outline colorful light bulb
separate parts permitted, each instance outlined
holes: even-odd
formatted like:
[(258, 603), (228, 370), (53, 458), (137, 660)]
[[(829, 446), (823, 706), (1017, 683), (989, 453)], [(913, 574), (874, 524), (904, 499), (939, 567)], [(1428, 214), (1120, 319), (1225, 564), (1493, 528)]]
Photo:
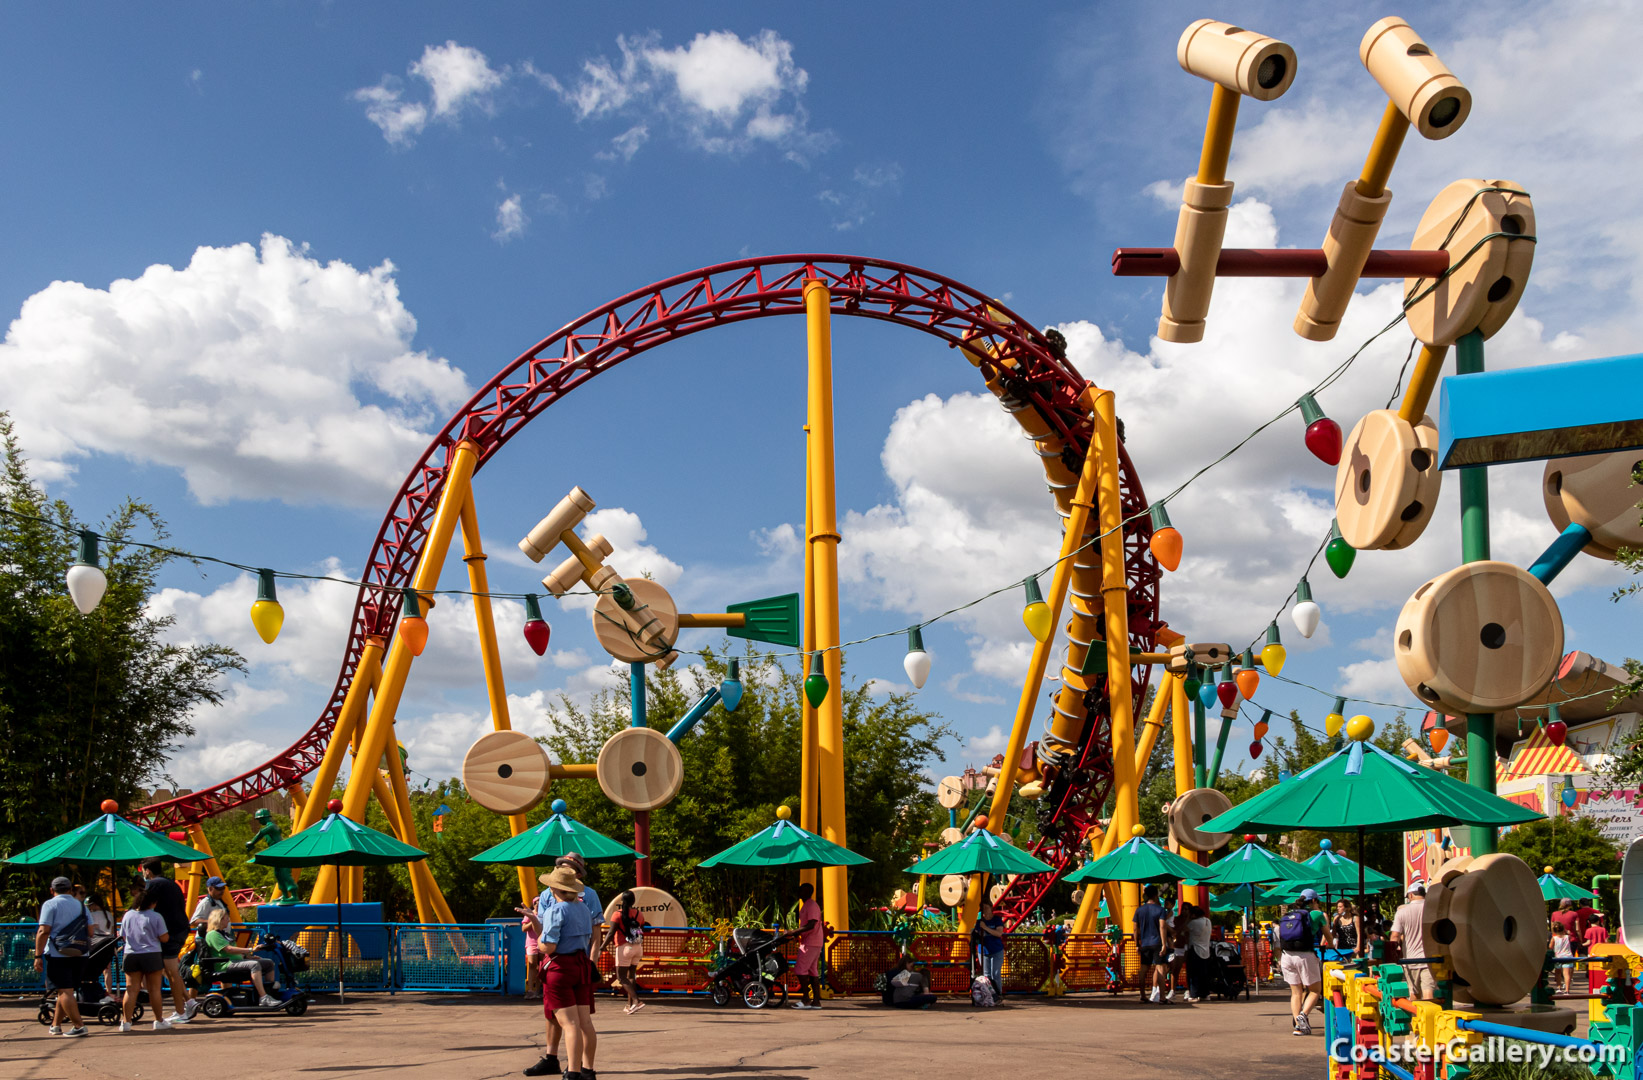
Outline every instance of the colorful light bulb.
[(1186, 676), (1183, 681), (1183, 689), (1189, 701), (1197, 699), (1202, 686), (1197, 665), (1189, 665)]
[(1428, 739), (1434, 753), (1440, 754), (1450, 738), (1450, 733), (1446, 727), (1440, 724), (1429, 733)]
[(526, 620), (523, 629), (523, 636), (534, 653), (539, 656), (543, 655), (548, 647), (551, 635), (551, 628), (542, 615), (537, 595), (533, 593), (525, 595)]
[(1573, 809), (1578, 800), (1578, 794), (1572, 776), (1565, 776), (1560, 793), (1560, 800), (1565, 807)]
[(931, 669), (931, 657), (925, 650), (920, 627), (915, 626), (908, 630), (908, 650), (904, 658), (904, 669), (915, 690), (921, 689), (927, 680)]
[(1048, 641), (1053, 631), (1053, 618), (1051, 610), (1044, 600), (1036, 577), (1030, 577), (1024, 581), (1025, 593), (1025, 605), (1022, 616), (1024, 624), (1034, 638), (1041, 642)]
[(739, 677), (739, 661), (733, 658), (728, 661), (728, 673), (718, 686), (721, 697), (721, 703), (727, 712), (735, 712), (739, 705), (744, 693), (744, 687)]
[(1548, 721), (1545, 726), (1546, 735), (1554, 746), (1563, 746), (1567, 736), (1567, 725), (1560, 718), (1559, 706), (1554, 703), (1548, 705)]
[[(1252, 699), (1261, 679), (1254, 667), (1252, 651), (1246, 649), (1243, 654), (1241, 668), (1235, 673), (1235, 680), (1238, 692), (1247, 700)], [(1262, 650), (1264, 663), (1269, 645)], [(1281, 650), (1281, 645), (1277, 647)]]
[(1215, 683), (1210, 679), (1206, 679), (1201, 683), (1198, 695), (1198, 700), (1205, 709), (1212, 708), (1216, 705), (1218, 697)]
[(1331, 535), (1326, 545), (1325, 552), (1326, 561), (1337, 578), (1345, 578), (1349, 572), (1355, 559), (1356, 551), (1343, 537), (1339, 528), (1338, 521), (1332, 521)]
[(830, 684), (824, 672), (822, 652), (818, 651), (812, 654), (810, 672), (804, 681), (803, 688), (806, 698), (812, 708), (819, 708), (829, 692)]
[(272, 644), (282, 629), (284, 615), (282, 607), (277, 600), (274, 573), (271, 569), (258, 569), (258, 592), (257, 597), (250, 609), (250, 618), (259, 637), (267, 644)]
[(1249, 754), (1252, 760), (1260, 758), (1263, 748), (1263, 744), (1258, 740), (1251, 743), (1249, 749)]
[(1292, 620), (1303, 637), (1311, 639), (1321, 620), (1321, 609), (1313, 599), (1311, 587), (1308, 580), (1304, 577), (1297, 583), (1296, 602), (1292, 610)]
[(1325, 732), (1328, 737), (1333, 738), (1339, 734), (1345, 723), (1344, 710), (1346, 700), (1343, 696), (1338, 696), (1330, 713), (1325, 718)]
[(97, 535), (87, 530), (79, 530), (80, 545), (79, 558), (66, 572), (65, 581), (71, 599), (82, 615), (88, 614), (95, 609), (106, 591), (107, 579), (99, 564)]
[(1261, 719), (1255, 724), (1253, 729), (1254, 737), (1258, 740), (1264, 739), (1270, 729), (1269, 721), (1272, 714), (1272, 710), (1268, 709), (1263, 711)]
[(1161, 502), (1154, 505), (1148, 510), (1153, 530), (1149, 545), (1150, 549), (1161, 566), (1168, 571), (1173, 572), (1178, 569), (1183, 552), (1183, 540), (1181, 534), (1171, 524), (1165, 505)]
[(1304, 436), (1305, 445), (1319, 460), (1330, 466), (1339, 465), (1342, 449), (1342, 433), (1338, 424), (1326, 416), (1310, 392), (1302, 395), (1299, 402), (1303, 420), (1307, 425)]
[(1260, 655), (1262, 666), (1269, 675), (1278, 676), (1287, 660), (1287, 651), (1282, 644), (1276, 621), (1270, 623), (1266, 633), (1266, 641), (1262, 648)]
[(400, 622), (400, 633), (413, 656), (420, 656), (426, 645), (428, 637), (428, 626), (421, 614), (417, 596), (413, 589), (406, 588), (402, 590), (402, 616)]
[(1239, 693), (1238, 685), (1235, 681), (1231, 663), (1229, 660), (1223, 667), (1221, 673), (1221, 682), (1216, 685), (1216, 695), (1223, 708), (1230, 708)]

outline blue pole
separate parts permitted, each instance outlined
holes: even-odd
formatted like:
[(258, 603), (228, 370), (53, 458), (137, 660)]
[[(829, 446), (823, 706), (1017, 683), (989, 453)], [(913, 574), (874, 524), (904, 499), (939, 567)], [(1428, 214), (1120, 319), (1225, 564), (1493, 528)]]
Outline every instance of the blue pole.
[(676, 744), (681, 741), (721, 698), (721, 693), (717, 687), (712, 687), (667, 733), (667, 738)]
[(1504, 1038), (1551, 1046), (1573, 1048), (1600, 1047), (1599, 1043), (1590, 1040), (1475, 1020), (1457, 1019), (1456, 1026), (1461, 1029)]
[(1548, 586), (1555, 578), (1575, 557), (1592, 538), (1588, 528), (1578, 523), (1571, 523), (1534, 563), (1529, 569), (1529, 573)]
[(647, 727), (646, 706), (645, 663), (630, 664), (631, 710), (632, 727)]

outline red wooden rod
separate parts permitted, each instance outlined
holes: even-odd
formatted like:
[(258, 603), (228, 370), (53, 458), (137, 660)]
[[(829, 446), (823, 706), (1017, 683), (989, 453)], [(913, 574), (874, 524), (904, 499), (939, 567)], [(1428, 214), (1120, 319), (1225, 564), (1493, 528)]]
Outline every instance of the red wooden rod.
[[(1325, 272), (1328, 264), (1324, 252), (1318, 249), (1222, 249), (1217, 264), (1216, 277), (1317, 277)], [(1445, 250), (1372, 250), (1360, 277), (1375, 278), (1435, 277), (1449, 269), (1450, 255)], [(1170, 277), (1180, 269), (1180, 257), (1173, 248), (1121, 248), (1114, 251), (1111, 267), (1115, 276)]]

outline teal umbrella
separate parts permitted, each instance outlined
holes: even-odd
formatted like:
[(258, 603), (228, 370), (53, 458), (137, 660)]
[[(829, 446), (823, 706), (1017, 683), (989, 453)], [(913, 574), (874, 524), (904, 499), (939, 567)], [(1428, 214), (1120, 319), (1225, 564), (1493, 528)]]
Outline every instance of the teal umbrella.
[(1219, 885), (1255, 885), (1294, 882), (1312, 884), (1319, 878), (1312, 868), (1279, 855), (1251, 841), (1243, 845), (1208, 867), (1210, 874), (1204, 881)]
[[(1285, 886), (1263, 891), (1255, 885), (1241, 885), (1212, 896), (1211, 909), (1215, 911), (1241, 911), (1258, 907), (1275, 906), (1290, 902), (1286, 897), (1277, 895)], [(1304, 886), (1296, 885), (1297, 892)]]
[(977, 829), (959, 843), (951, 845), (907, 868), (908, 873), (930, 875), (965, 874), (982, 872), (996, 875), (1054, 873), (1054, 867), (1002, 840), (986, 829)]
[(1399, 882), (1385, 874), (1365, 866), (1335, 851), (1331, 839), (1321, 839), (1319, 852), (1301, 864), (1313, 872), (1314, 887), (1339, 893), (1363, 884), (1365, 892), (1378, 892), (1397, 887)]
[(1551, 867), (1546, 867), (1544, 873), (1538, 879), (1540, 890), (1544, 898), (1548, 901), (1566, 899), (1597, 899), (1596, 894), (1553, 874)]
[[(425, 859), (428, 853), (340, 815), (341, 800), (332, 799), (328, 805), (330, 812), (324, 819), (284, 840), (270, 846), (247, 861), (263, 865), (288, 867), (335, 866), (370, 866), (389, 865)], [(344, 962), (347, 947), (342, 928), (342, 901), (339, 887), (336, 900), (338, 941), (340, 949), (338, 961), (338, 991), (340, 1004), (344, 991)]]
[(869, 864), (873, 861), (791, 823), (791, 809), (783, 805), (777, 809), (778, 820), (770, 827), (702, 861), (699, 867), (783, 867), (800, 869)]
[(50, 865), (59, 862), (110, 865), (141, 862), (156, 857), (181, 862), (207, 861), (211, 856), (130, 821), (112, 812), (106, 812), (89, 822), (6, 859), (11, 865), (28, 866)]
[(472, 857), (470, 861), (532, 867), (553, 864), (556, 859), (566, 854), (577, 853), (587, 862), (635, 860), (647, 857), (624, 844), (595, 831), (565, 815), (566, 803), (562, 800), (555, 800), (552, 805), (553, 815), (541, 823)]
[(1079, 868), (1064, 879), (1069, 882), (1094, 881), (1146, 882), (1185, 881), (1196, 883), (1208, 881), (1209, 869), (1168, 851), (1138, 833), (1131, 840), (1098, 859)]

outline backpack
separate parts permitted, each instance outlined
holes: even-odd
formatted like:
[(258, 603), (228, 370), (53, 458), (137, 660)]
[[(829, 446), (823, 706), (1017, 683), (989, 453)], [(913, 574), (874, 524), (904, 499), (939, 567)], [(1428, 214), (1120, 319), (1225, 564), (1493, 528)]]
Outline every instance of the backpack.
[(985, 975), (979, 975), (972, 981), (971, 996), (972, 1005), (976, 1007), (993, 1007), (998, 1004), (996, 989), (991, 979)]
[(1309, 910), (1297, 908), (1286, 913), (1282, 918), (1278, 927), (1279, 941), (1285, 952), (1310, 952), (1314, 946)]
[(88, 913), (85, 904), (81, 903), (79, 913), (64, 927), (50, 935), (49, 943), (59, 957), (84, 957), (90, 948), (90, 935)]

